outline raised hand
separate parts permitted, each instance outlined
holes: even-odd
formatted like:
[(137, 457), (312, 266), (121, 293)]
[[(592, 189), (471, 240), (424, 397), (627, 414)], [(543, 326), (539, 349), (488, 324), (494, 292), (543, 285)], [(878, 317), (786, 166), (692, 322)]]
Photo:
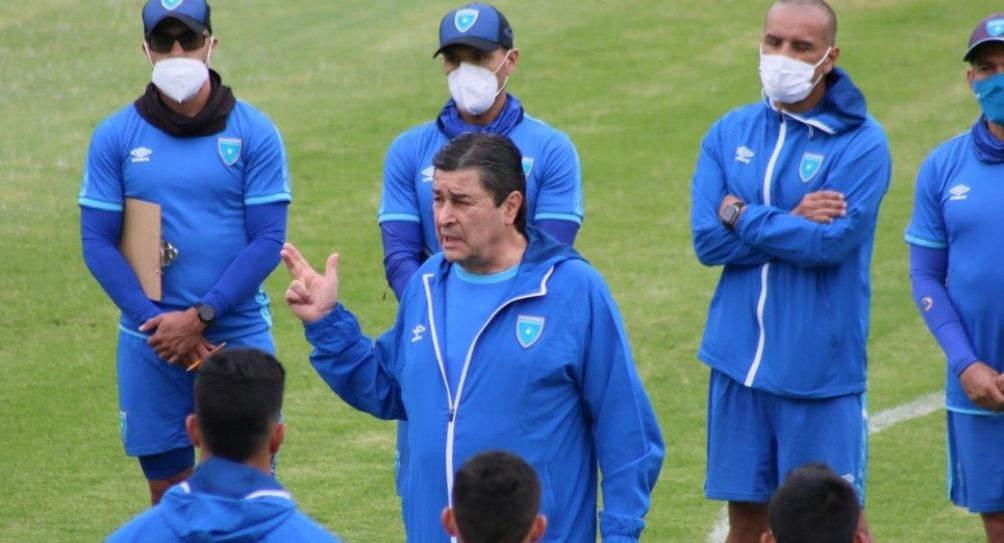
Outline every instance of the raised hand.
[(338, 282), (337, 271), (339, 254), (333, 253), (328, 257), (324, 274), (322, 275), (315, 271), (292, 243), (285, 243), (281, 252), (282, 258), (293, 279), (285, 294), (285, 301), (294, 314), (302, 321), (307, 324), (320, 320), (332, 310), (338, 301)]
[(836, 219), (845, 216), (847, 207), (843, 194), (833, 191), (824, 191), (807, 193), (798, 205), (791, 211), (792, 215), (800, 216), (817, 223), (824, 224), (832, 223)]

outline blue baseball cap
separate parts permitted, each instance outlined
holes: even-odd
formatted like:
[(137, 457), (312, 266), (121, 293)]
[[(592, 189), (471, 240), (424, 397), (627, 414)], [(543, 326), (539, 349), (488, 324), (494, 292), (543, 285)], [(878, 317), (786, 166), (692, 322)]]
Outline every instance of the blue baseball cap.
[(513, 31), (507, 20), (497, 9), (490, 5), (481, 3), (472, 3), (453, 10), (446, 14), (440, 23), (439, 32), (439, 49), (434, 53), (434, 57), (439, 55), (446, 47), (457, 44), (467, 45), (485, 52), (490, 52), (502, 47), (508, 49), (513, 48)]
[(142, 14), (144, 26), (144, 34), (148, 37), (153, 30), (162, 22), (168, 19), (174, 19), (182, 23), (194, 32), (212, 32), (210, 17), (210, 7), (205, 0), (148, 0), (143, 9)]
[(1004, 12), (989, 15), (982, 20), (974, 29), (969, 39), (968, 46), (963, 61), (970, 61), (975, 51), (979, 46), (989, 42), (995, 42), (1004, 43)]

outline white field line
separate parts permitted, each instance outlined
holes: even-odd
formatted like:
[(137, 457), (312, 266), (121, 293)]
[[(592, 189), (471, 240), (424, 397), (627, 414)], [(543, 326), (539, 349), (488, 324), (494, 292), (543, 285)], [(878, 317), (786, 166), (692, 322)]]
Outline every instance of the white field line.
[[(921, 397), (915, 400), (880, 412), (869, 418), (869, 435), (874, 435), (900, 423), (924, 416), (943, 408), (945, 399), (944, 392), (934, 392)], [(706, 543), (723, 543), (728, 534), (728, 519), (727, 508), (723, 507), (712, 529), (708, 534), (706, 539)]]

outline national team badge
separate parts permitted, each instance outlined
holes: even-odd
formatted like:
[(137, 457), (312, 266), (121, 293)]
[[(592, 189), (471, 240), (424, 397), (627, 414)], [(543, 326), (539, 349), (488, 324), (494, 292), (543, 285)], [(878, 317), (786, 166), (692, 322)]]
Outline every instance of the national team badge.
[(524, 157), (522, 160), (522, 166), (525, 178), (529, 178), (531, 172), (534, 164), (534, 159), (532, 158)]
[(799, 168), (799, 174), (803, 183), (808, 183), (818, 172), (824, 159), (823, 155), (811, 153), (805, 153), (802, 158)]
[(519, 344), (525, 349), (530, 347), (538, 341), (544, 328), (545, 318), (522, 315), (519, 315), (516, 324), (516, 333)]
[(987, 22), (986, 27), (987, 33), (992, 37), (996, 37), (1001, 36), (1004, 32), (1004, 19), (995, 19)]
[(164, 8), (168, 10), (173, 10), (177, 8), (184, 0), (161, 0), (161, 3)]
[(219, 138), (218, 143), (218, 151), (225, 165), (230, 166), (236, 163), (239, 158), (242, 145), (242, 140), (235, 138)]
[(479, 13), (476, 9), (459, 9), (455, 14), (454, 21), (455, 26), (460, 33), (465, 33), (471, 29), (478, 19)]

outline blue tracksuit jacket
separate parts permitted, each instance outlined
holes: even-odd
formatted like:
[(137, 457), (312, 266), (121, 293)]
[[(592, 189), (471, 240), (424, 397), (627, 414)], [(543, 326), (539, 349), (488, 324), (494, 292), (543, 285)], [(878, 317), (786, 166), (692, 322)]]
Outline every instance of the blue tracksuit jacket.
[(200, 463), (191, 479), (168, 490), (159, 504), (143, 513), (109, 536), (106, 543), (249, 543), (253, 542), (270, 543), (302, 542), (307, 543), (338, 543), (337, 539), (297, 509), (289, 494), (270, 476), (254, 468), (222, 459), (213, 458)]
[(662, 463), (664, 447), (656, 419), (636, 371), (620, 315), (602, 278), (571, 248), (530, 227), (529, 244), (507, 297), (482, 327), (470, 346), (455, 394), (447, 387), (444, 360), (444, 288), (451, 264), (438, 253), (425, 262), (406, 287), (395, 326), (375, 342), (363, 336), (354, 317), (340, 305), (322, 320), (306, 326), (306, 337), (315, 348), (310, 359), (319, 374), (337, 394), (354, 407), (384, 419), (408, 419), (409, 472), (403, 484), (403, 504), (408, 540), (423, 543), (449, 541), (439, 522), (440, 511), (448, 504), (454, 471), (471, 456), (486, 449), (504, 449), (520, 455), (536, 469), (542, 484), (541, 511), (549, 520), (545, 541), (594, 542), (596, 536), (597, 466), (603, 474), (603, 510), (598, 517), (604, 542), (636, 541), (642, 530), (650, 496)]
[[(891, 157), (883, 130), (867, 113), (864, 97), (845, 72), (837, 69), (827, 76), (827, 93), (815, 108), (801, 115), (783, 113), (764, 101), (734, 110), (715, 123), (704, 138), (692, 185), (692, 235), (696, 253), (703, 265), (724, 267), (711, 304), (698, 358), (746, 386), (789, 397), (816, 398), (863, 392), (866, 385), (866, 343), (868, 331), (870, 290), (869, 266), (879, 205), (891, 178)], [(829, 224), (818, 224), (790, 213), (807, 193), (821, 190), (839, 191), (847, 198), (847, 215)], [(723, 227), (718, 218), (719, 203), (729, 192), (749, 204), (733, 231)]]

